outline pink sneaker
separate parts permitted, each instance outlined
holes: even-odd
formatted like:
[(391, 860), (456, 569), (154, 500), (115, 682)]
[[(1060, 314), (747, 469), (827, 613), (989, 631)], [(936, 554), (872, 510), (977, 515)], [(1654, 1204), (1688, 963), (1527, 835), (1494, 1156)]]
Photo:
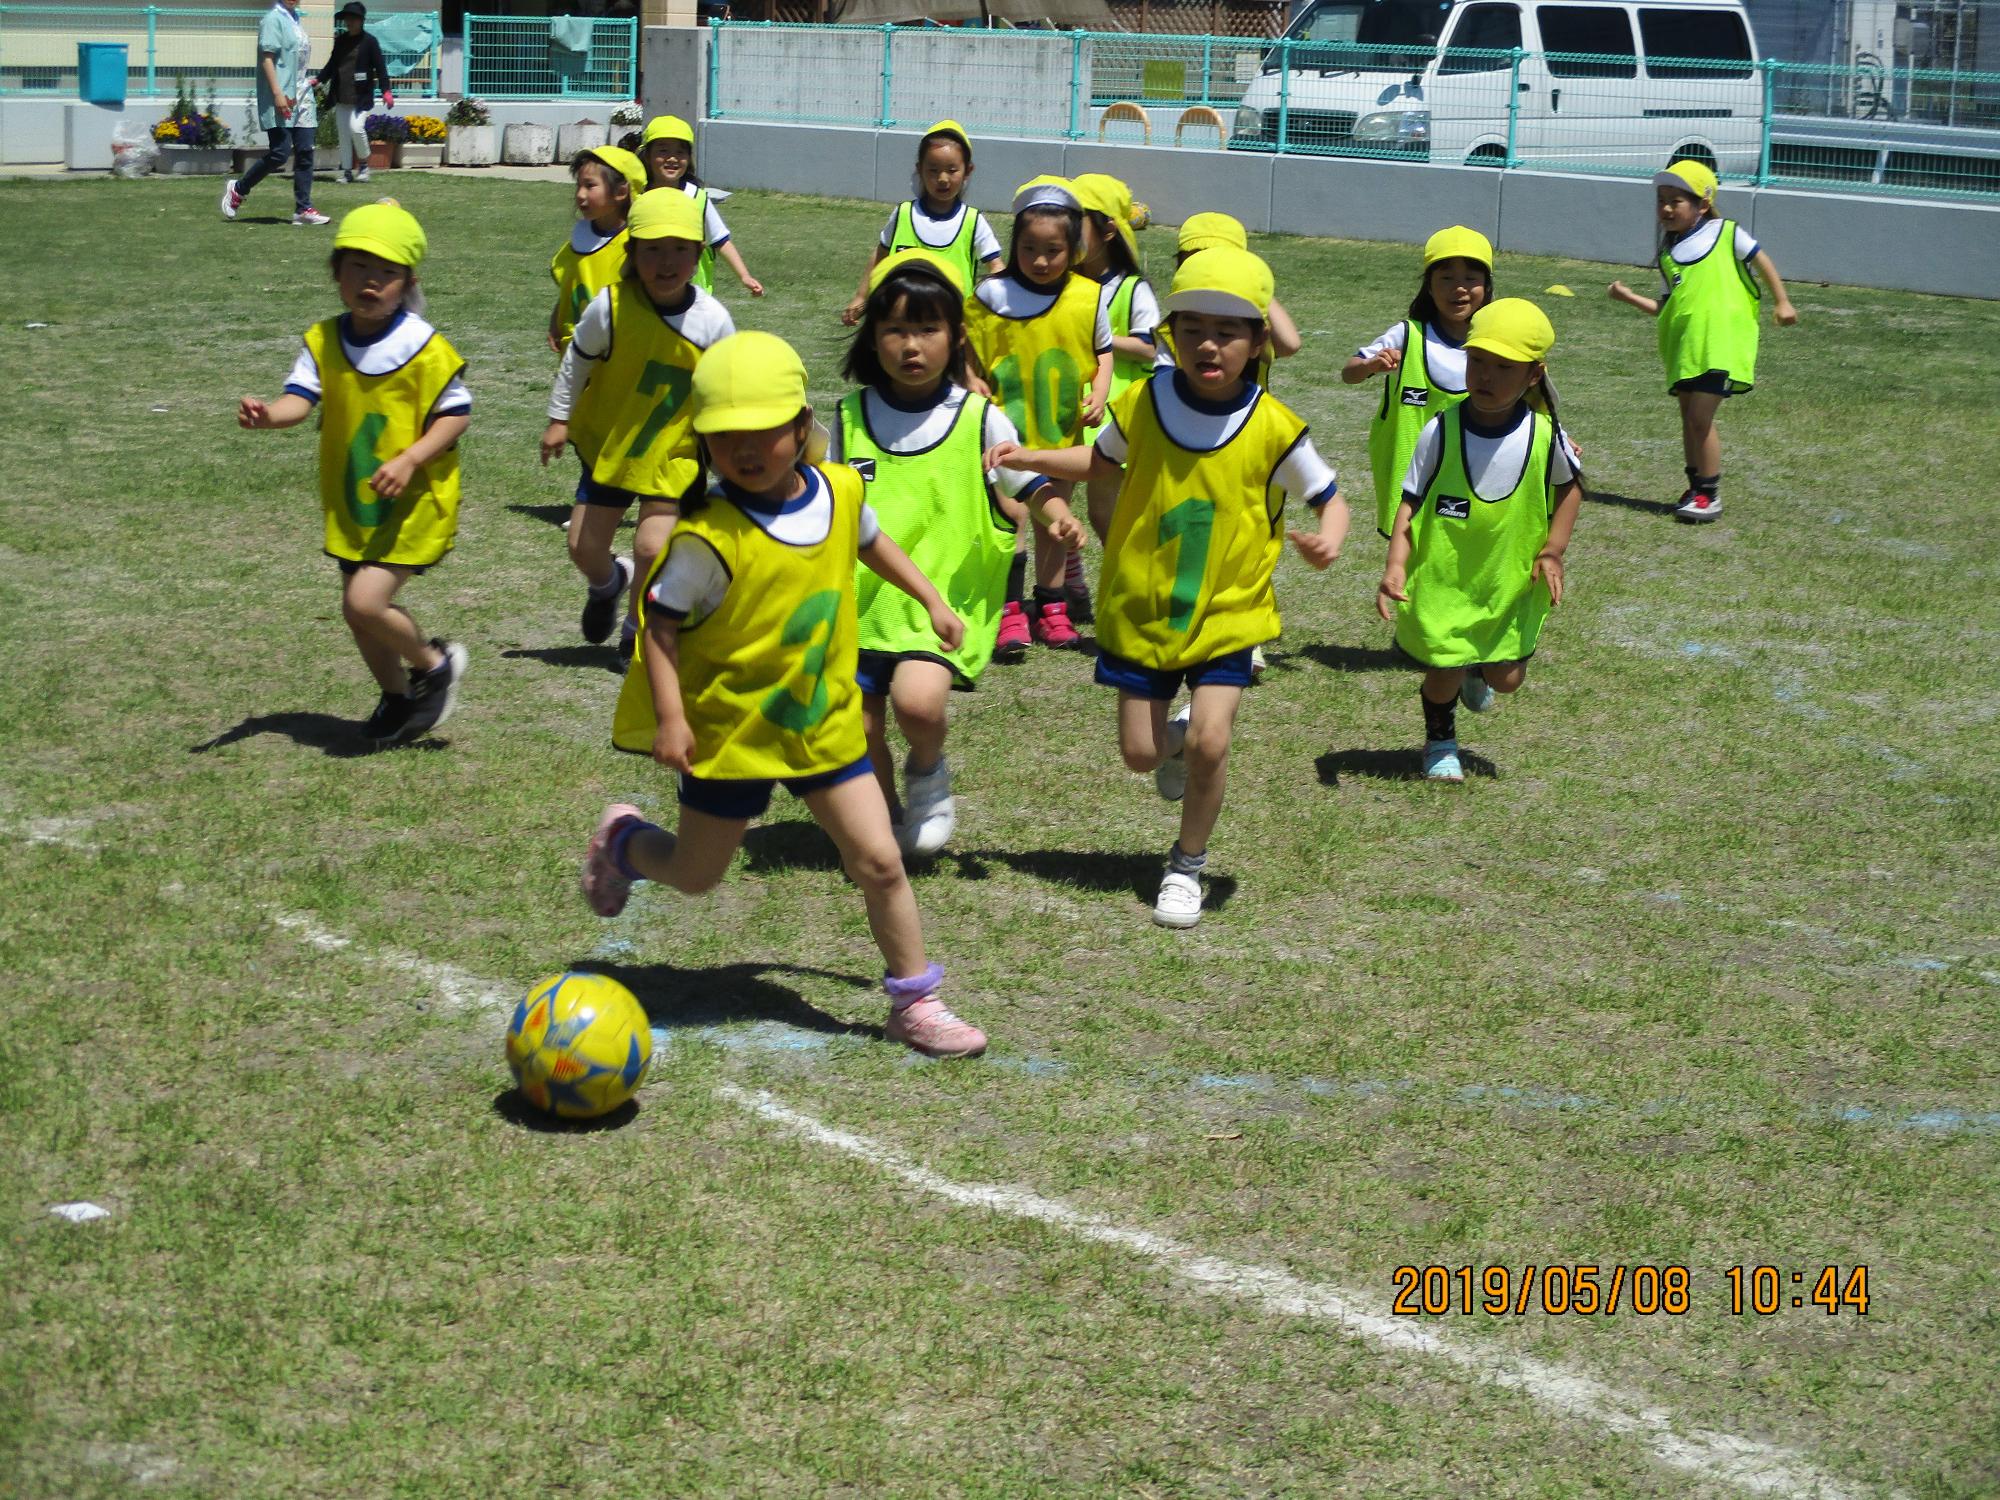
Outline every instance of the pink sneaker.
[(581, 870), (581, 888), (591, 908), (603, 918), (617, 917), (629, 900), (631, 881), (618, 867), (612, 856), (613, 839), (625, 825), (643, 821), (640, 809), (632, 804), (610, 804), (605, 810), (589, 841)]
[(1020, 602), (1007, 602), (1004, 607), (994, 651), (994, 660), (1004, 662), (1018, 662), (1024, 657), (1031, 638), (1028, 621)]
[(898, 1009), (892, 1008), (884, 1030), (889, 1040), (902, 1043), (925, 1055), (941, 1058), (970, 1057), (981, 1055), (987, 1046), (987, 1038), (982, 1031), (957, 1017), (936, 996), (930, 996)]
[(1048, 647), (1058, 649), (1074, 648), (1081, 638), (1070, 621), (1066, 604), (1059, 600), (1038, 605), (1032, 628), (1034, 640)]

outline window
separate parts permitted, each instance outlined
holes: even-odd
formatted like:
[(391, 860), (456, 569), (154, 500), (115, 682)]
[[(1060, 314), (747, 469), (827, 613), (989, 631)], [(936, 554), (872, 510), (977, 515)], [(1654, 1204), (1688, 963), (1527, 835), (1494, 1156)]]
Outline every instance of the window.
[(1740, 13), (1727, 10), (1671, 10), (1643, 8), (1639, 11), (1640, 29), (1650, 75), (1665, 78), (1725, 78), (1750, 76), (1752, 54), (1749, 37)]
[(1621, 9), (1568, 5), (1542, 7), (1537, 14), (1549, 72), (1557, 77), (1635, 78), (1638, 70), (1629, 16)]
[(1512, 66), (1512, 60), (1506, 54), (1519, 47), (1521, 35), (1519, 6), (1513, 4), (1473, 4), (1461, 12), (1441, 61), (1440, 74), (1461, 74), (1505, 70)]
[(1289, 27), (1287, 35), (1299, 43), (1333, 44), (1326, 50), (1293, 48), (1293, 68), (1421, 70), (1431, 59), (1454, 0), (1321, 0)]

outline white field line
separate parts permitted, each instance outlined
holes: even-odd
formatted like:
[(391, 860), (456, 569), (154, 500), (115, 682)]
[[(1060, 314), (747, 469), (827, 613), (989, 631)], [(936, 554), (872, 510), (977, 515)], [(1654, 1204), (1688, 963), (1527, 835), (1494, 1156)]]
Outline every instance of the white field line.
[(767, 1093), (724, 1084), (720, 1096), (816, 1144), (841, 1152), (955, 1204), (1040, 1222), (1078, 1238), (1126, 1249), (1203, 1292), (1249, 1302), (1275, 1315), (1321, 1319), (1337, 1326), (1343, 1333), (1387, 1351), (1422, 1355), (1440, 1360), (1487, 1384), (1521, 1392), (1560, 1415), (1638, 1439), (1667, 1467), (1756, 1494), (1834, 1500), (1866, 1493), (1814, 1468), (1796, 1452), (1734, 1435), (1699, 1429), (1678, 1432), (1669, 1410), (1550, 1362), (1524, 1356), (1485, 1352), (1446, 1340), (1415, 1321), (1391, 1316), (1376, 1298), (1327, 1284), (1302, 1281), (1281, 1270), (1209, 1256), (1162, 1235), (1124, 1226), (1015, 1185), (959, 1183), (917, 1164), (892, 1147), (834, 1128), (786, 1106)]
[(320, 926), (311, 916), (281, 912), (273, 915), (274, 923), (310, 946), (325, 952), (351, 951), (351, 956), (365, 963), (401, 972), (432, 985), (449, 1010), (508, 1010), (515, 1004), (517, 996), (486, 980), (448, 965), (392, 949), (376, 950), (356, 948), (351, 939)]

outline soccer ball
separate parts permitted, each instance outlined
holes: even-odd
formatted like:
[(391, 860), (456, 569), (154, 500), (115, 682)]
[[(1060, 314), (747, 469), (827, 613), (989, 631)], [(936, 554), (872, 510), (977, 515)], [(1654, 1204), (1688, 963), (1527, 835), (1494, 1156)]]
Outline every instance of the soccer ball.
[(615, 979), (596, 973), (565, 972), (539, 982), (519, 1004), (507, 1027), (505, 1057), (522, 1094), (535, 1106), (567, 1118), (587, 1119), (606, 1114), (626, 1102), (640, 1087), (651, 1059), (652, 1041), (647, 1015), (632, 993)]

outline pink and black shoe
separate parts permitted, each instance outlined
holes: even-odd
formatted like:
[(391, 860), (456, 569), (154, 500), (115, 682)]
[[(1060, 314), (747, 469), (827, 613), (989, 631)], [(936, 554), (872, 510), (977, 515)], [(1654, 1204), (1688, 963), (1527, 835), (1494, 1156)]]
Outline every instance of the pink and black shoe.
[(1031, 639), (1029, 623), (1021, 603), (1009, 601), (1004, 606), (995, 647), (993, 659), (1000, 662), (1019, 662), (1024, 658)]

